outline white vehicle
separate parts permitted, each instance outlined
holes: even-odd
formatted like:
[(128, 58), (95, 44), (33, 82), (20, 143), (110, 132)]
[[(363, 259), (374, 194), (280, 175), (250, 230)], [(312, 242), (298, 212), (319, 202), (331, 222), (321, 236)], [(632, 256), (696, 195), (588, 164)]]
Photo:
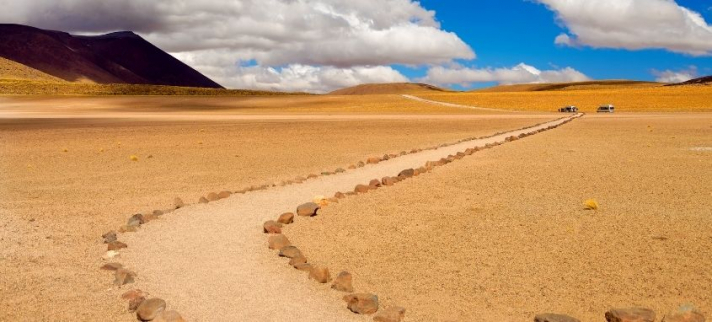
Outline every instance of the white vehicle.
[(615, 109), (614, 105), (610, 104), (606, 105), (604, 105), (599, 107), (597, 110), (598, 113), (613, 113)]
[(572, 105), (573, 106), (567, 106), (559, 109), (559, 112), (566, 113), (574, 113), (578, 112), (578, 108), (577, 107)]

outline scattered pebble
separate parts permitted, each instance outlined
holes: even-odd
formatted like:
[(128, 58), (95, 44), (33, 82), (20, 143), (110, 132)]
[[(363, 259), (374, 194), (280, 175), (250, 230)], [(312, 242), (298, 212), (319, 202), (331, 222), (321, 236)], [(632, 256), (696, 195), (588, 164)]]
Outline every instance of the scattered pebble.
[(115, 272), (115, 277), (114, 284), (118, 286), (121, 286), (126, 284), (133, 283), (136, 276), (137, 275), (133, 272), (129, 270), (123, 268), (119, 269)]
[(107, 251), (114, 251), (126, 248), (128, 247), (128, 245), (122, 242), (118, 241), (113, 241), (115, 242), (108, 243)]
[(328, 268), (325, 267), (315, 266), (311, 269), (309, 276), (309, 278), (323, 284), (329, 282), (331, 279)]
[(150, 321), (155, 319), (161, 312), (165, 310), (166, 306), (166, 302), (159, 298), (152, 298), (146, 300), (141, 303), (136, 311), (137, 316), (140, 320), (145, 321)]
[(177, 209), (181, 208), (185, 206), (185, 204), (181, 198), (177, 197), (174, 200), (174, 205), (175, 209)]
[(343, 271), (338, 274), (331, 287), (331, 288), (335, 290), (349, 293), (353, 292), (352, 279), (352, 274), (345, 271)]
[(684, 305), (679, 308), (673, 312), (666, 314), (661, 322), (705, 322), (705, 318), (703, 314), (690, 305)]
[(319, 205), (313, 202), (309, 202), (298, 206), (297, 211), (297, 215), (302, 216), (315, 216), (317, 215), (317, 211), (321, 208), (320, 207)]
[(353, 312), (359, 314), (372, 314), (377, 312), (379, 307), (378, 298), (376, 295), (368, 293), (358, 293), (354, 294), (350, 294), (343, 297), (343, 300), (347, 302), (347, 308)]
[(291, 246), (291, 242), (289, 241), (287, 237), (281, 234), (277, 234), (270, 236), (268, 240), (268, 248), (271, 249), (276, 250), (280, 250), (285, 247), (287, 246)]
[(282, 224), (292, 224), (294, 220), (294, 213), (288, 212), (281, 215), (280, 215), (277, 221), (278, 222)]
[(216, 201), (220, 199), (217, 193), (212, 192), (208, 194), (207, 199), (209, 201)]
[(287, 246), (280, 249), (279, 257), (283, 257), (292, 258), (302, 256), (304, 255), (301, 252), (297, 247), (293, 246)]
[(281, 232), (282, 224), (272, 220), (269, 220), (263, 224), (263, 232), (269, 234), (281, 234)]
[(117, 232), (112, 230), (102, 235), (103, 240), (104, 238), (104, 243), (107, 244), (108, 244), (117, 240)]

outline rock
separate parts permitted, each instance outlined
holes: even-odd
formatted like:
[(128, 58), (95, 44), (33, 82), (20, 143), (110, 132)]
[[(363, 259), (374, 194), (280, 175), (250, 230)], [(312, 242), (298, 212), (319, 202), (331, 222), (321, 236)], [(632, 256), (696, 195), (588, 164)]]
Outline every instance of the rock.
[(113, 262), (111, 263), (107, 263), (100, 267), (101, 270), (113, 271), (117, 271), (119, 269), (123, 268), (123, 265), (119, 263)]
[(315, 266), (311, 269), (309, 276), (309, 278), (315, 280), (320, 283), (326, 283), (330, 281), (331, 279), (328, 268), (325, 267)]
[(318, 177), (318, 175), (314, 174), (309, 174), (307, 177), (307, 179), (313, 179)]
[(119, 231), (120, 233), (137, 232), (139, 227), (140, 226), (131, 226), (125, 225), (121, 227), (120, 226)]
[(353, 292), (352, 280), (352, 276), (349, 272), (343, 271), (338, 274), (331, 287), (333, 289), (339, 291), (345, 292), (349, 292), (349, 293)]
[(341, 168), (337, 168), (335, 171), (335, 173), (344, 173), (345, 171), (345, 169)]
[(581, 321), (577, 319), (566, 315), (546, 313), (547, 314), (542, 314), (536, 315), (534, 321), (537, 322), (579, 322)]
[(381, 182), (383, 186), (391, 186), (395, 184), (395, 179), (391, 177), (386, 177), (382, 178)]
[(307, 263), (302, 263), (304, 264), (298, 264), (294, 265), (294, 268), (298, 270), (303, 271), (310, 272), (312, 269), (313, 268), (311, 264)]
[(378, 179), (374, 179), (369, 182), (369, 186), (373, 189), (380, 187), (381, 187), (381, 183)]
[(128, 304), (128, 311), (134, 313), (132, 312), (136, 312), (136, 311), (141, 304), (146, 300), (146, 296), (138, 296), (133, 298), (129, 299)]
[(425, 167), (421, 167), (416, 170), (421, 174), (427, 173), (428, 171)]
[(141, 214), (136, 214), (129, 218), (129, 219), (127, 222), (127, 226), (140, 226), (140, 225), (145, 223), (146, 222), (143, 215)]
[(207, 200), (210, 201), (216, 201), (220, 199), (217, 193), (212, 192), (207, 195)]
[(151, 213), (143, 216), (144, 222), (144, 224), (157, 219), (159, 218), (159, 216), (154, 214), (155, 213)]
[(115, 272), (115, 277), (114, 284), (118, 286), (121, 286), (126, 284), (133, 283), (136, 276), (137, 275), (133, 272), (129, 270), (123, 268), (119, 269)]
[(367, 159), (367, 164), (378, 164), (381, 160), (380, 158), (376, 157), (371, 157)]
[(635, 307), (637, 308), (632, 308), (612, 309), (605, 313), (605, 317), (608, 322), (654, 322), (656, 318), (655, 312), (649, 309)]
[(299, 249), (297, 247), (293, 246), (287, 246), (280, 249), (279, 256), (282, 257), (293, 258), (301, 256), (303, 257), (303, 255)]
[(343, 300), (347, 302), (347, 308), (353, 312), (359, 314), (372, 314), (377, 312), (379, 306), (378, 302), (378, 298), (376, 295), (368, 293), (356, 293), (354, 294), (350, 294), (343, 297)]
[(358, 168), (363, 167), (365, 166), (365, 163), (362, 161), (360, 161), (356, 164)]
[(334, 173), (327, 171), (325, 171), (320, 173), (322, 174), (320, 175), (327, 176), (334, 174)]
[(362, 185), (364, 184), (360, 184), (355, 187), (354, 192), (359, 193), (365, 193), (372, 189), (371, 188), (370, 186)]
[(143, 321), (152, 321), (160, 314), (165, 310), (166, 306), (166, 302), (159, 298), (152, 298), (144, 301), (139, 306), (136, 312), (138, 318)]
[(178, 209), (184, 207), (185, 205), (181, 198), (177, 197), (174, 200), (174, 205), (175, 209)]
[(121, 295), (121, 298), (125, 300), (131, 300), (135, 298), (141, 297), (145, 297), (144, 298), (148, 296), (148, 294), (139, 289), (134, 289), (126, 292)]
[(386, 161), (390, 159), (390, 156), (387, 154), (385, 154), (381, 159), (383, 160), (381, 161)]
[(333, 197), (328, 199), (327, 198), (328, 203), (338, 203), (339, 201), (339, 199), (335, 197)]
[(319, 205), (313, 202), (309, 202), (298, 206), (297, 211), (297, 215), (302, 216), (315, 216), (317, 215), (317, 211), (321, 208), (320, 207)]
[(415, 170), (413, 169), (408, 169), (401, 171), (398, 176), (398, 177), (405, 178), (409, 178), (413, 176), (414, 176)]
[(102, 235), (103, 240), (104, 238), (104, 243), (107, 244), (108, 244), (117, 240), (117, 234), (116, 232), (112, 230)]
[(117, 240), (118, 241), (111, 242), (109, 243), (107, 251), (108, 250), (117, 250), (125, 248), (129, 246)]
[(204, 197), (200, 197), (199, 201), (199, 203), (204, 204), (205, 204), (209, 203), (209, 200)]
[(268, 245), (269, 249), (278, 250), (279, 250), (287, 246), (291, 246), (291, 242), (289, 241), (287, 237), (281, 234), (277, 234), (269, 237), (268, 241)]
[(107, 251), (102, 257), (103, 260), (107, 261), (120, 256), (120, 253), (117, 251), (113, 250), (111, 251)]
[(293, 223), (294, 219), (294, 213), (288, 212), (281, 215), (280, 215), (277, 221), (278, 223), (285, 224), (289, 224)]
[(185, 321), (182, 317), (177, 311), (172, 310), (170, 311), (164, 311), (156, 317), (153, 321), (154, 322), (185, 322)]
[(349, 164), (348, 169), (352, 169), (351, 170), (358, 168), (357, 167), (356, 165), (350, 165)]
[(297, 183), (301, 183), (307, 180), (306, 179), (306, 178), (300, 176), (300, 177), (295, 178), (294, 181)]
[(373, 321), (378, 322), (400, 322), (403, 320), (405, 313), (405, 308), (399, 307), (390, 307), (386, 309), (379, 312), (374, 317)]
[(165, 212), (161, 210), (155, 210), (152, 212), (152, 216), (154, 216), (156, 218), (161, 216), (165, 214)]
[(269, 234), (281, 234), (281, 230), (282, 224), (272, 220), (268, 221), (263, 224), (263, 232)]
[(703, 314), (702, 314), (693, 307), (688, 305), (685, 305), (670, 313), (664, 316), (662, 322), (705, 322), (705, 318)]
[(328, 205), (327, 197), (319, 195), (321, 196), (315, 196), (313, 200), (313, 202), (317, 204), (322, 207)]
[(218, 196), (219, 199), (224, 199), (230, 197), (232, 193), (229, 191), (223, 191), (219, 193)]
[(298, 257), (291, 258), (289, 262), (289, 265), (295, 267), (298, 265), (307, 263), (307, 259), (303, 256), (296, 256)]

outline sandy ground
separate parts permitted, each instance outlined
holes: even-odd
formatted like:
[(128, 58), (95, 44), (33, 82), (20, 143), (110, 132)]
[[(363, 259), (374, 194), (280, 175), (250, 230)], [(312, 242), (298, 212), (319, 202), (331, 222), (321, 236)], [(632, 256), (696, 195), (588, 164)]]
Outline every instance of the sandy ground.
[[(588, 115), (561, 128), (485, 151), (387, 189), (353, 197), (329, 207), (313, 220), (298, 222), (284, 233), (314, 261), (328, 264), (332, 271), (348, 270), (353, 273), (355, 288), (377, 293), (384, 304), (406, 306), (408, 321), (531, 321), (535, 314), (547, 312), (565, 313), (586, 321), (602, 321), (604, 312), (612, 307), (644, 306), (654, 309), (659, 317), (683, 304), (691, 303), (708, 316), (712, 315), (712, 151), (712, 117), (708, 114)], [(596, 212), (583, 210), (582, 202), (589, 198), (596, 198), (602, 207)]]
[[(262, 232), (262, 223), (288, 211), (294, 211), (297, 205), (310, 201), (316, 196), (331, 196), (338, 191), (352, 191), (357, 184), (390, 175), (396, 175), (403, 169), (420, 167), (428, 161), (433, 161), (472, 147), (503, 140), (507, 135), (517, 135), (525, 131), (516, 131), (509, 134), (482, 140), (462, 143), (448, 147), (412, 154), (336, 175), (322, 177), (305, 183), (234, 196), (218, 202), (181, 209), (165, 216), (165, 220), (150, 223), (138, 233), (121, 235), (121, 239), (131, 246), (122, 253), (122, 263), (140, 272), (136, 285), (144, 290), (167, 299), (173, 307), (193, 321), (338, 321), (365, 321), (371, 318), (357, 316), (349, 312), (340, 298), (343, 294), (328, 289), (328, 285), (320, 285), (307, 281), (306, 274), (289, 267), (285, 259), (278, 258), (274, 252), (267, 250), (266, 237)], [(298, 221), (309, 221), (299, 217)]]
[[(97, 269), (103, 249), (99, 235), (124, 223), (131, 214), (169, 207), (176, 195), (191, 203), (211, 191), (235, 190), (250, 186), (343, 167), (372, 155), (381, 155), (515, 128), (552, 119), (551, 115), (512, 116), (499, 119), (490, 115), (461, 117), (433, 116), (348, 117), (327, 115), (290, 117), (253, 116), (249, 119), (224, 121), (226, 113), (185, 111), (190, 117), (181, 116), (180, 108), (169, 113), (177, 119), (189, 119), (196, 115), (211, 114), (200, 121), (137, 120), (126, 106), (105, 117), (75, 119), (71, 117), (84, 114), (75, 110), (69, 113), (52, 99), (43, 99), (33, 114), (20, 114), (26, 118), (41, 115), (42, 119), (0, 119), (0, 321), (15, 321), (21, 318), (37, 321), (60, 321), (133, 320), (122, 301), (117, 298), (118, 291), (110, 287), (110, 276)], [(87, 103), (86, 111), (96, 109), (96, 104), (72, 98), (69, 105)], [(5, 111), (22, 108), (14, 103), (2, 106)], [(131, 154), (140, 157), (138, 162), (129, 161)], [(32, 106), (34, 99), (24, 99)]]

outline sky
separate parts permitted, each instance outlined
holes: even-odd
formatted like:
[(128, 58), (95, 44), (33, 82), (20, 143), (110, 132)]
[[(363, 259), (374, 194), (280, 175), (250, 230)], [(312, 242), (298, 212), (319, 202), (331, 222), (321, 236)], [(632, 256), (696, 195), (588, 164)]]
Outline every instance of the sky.
[(712, 4), (711, 0), (359, 0), (78, 0), (1, 0), (0, 22), (17, 23), (80, 34), (96, 34), (130, 29), (226, 87), (286, 91), (326, 92), (363, 83), (396, 82), (423, 82), (462, 90), (501, 84), (583, 81), (601, 79), (626, 79), (677, 82), (712, 73)]

